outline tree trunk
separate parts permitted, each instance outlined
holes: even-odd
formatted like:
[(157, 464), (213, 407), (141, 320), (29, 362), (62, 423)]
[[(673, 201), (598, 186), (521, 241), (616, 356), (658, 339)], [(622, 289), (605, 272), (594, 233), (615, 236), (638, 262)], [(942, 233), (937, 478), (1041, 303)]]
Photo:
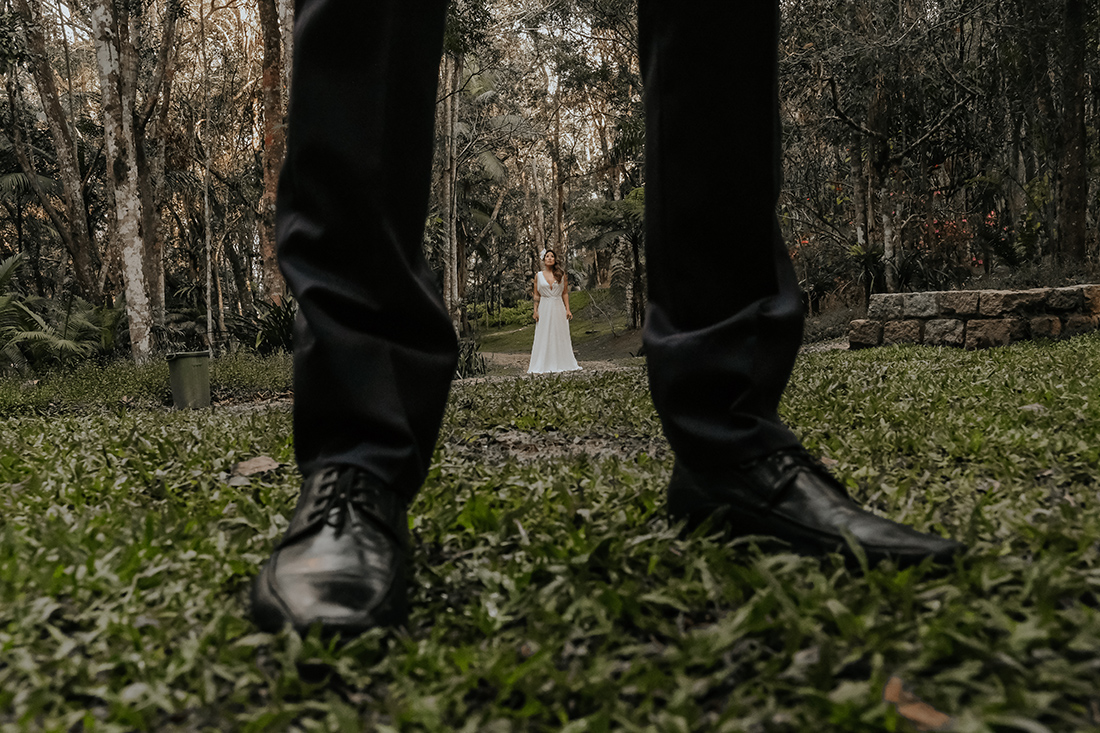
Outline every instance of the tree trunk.
[(210, 142), (210, 135), (209, 66), (206, 48), (205, 13), (205, 6), (200, 4), (199, 24), (200, 40), (200, 59), (203, 70), (202, 78), (203, 96), (203, 124), (201, 138), (204, 165), (202, 182), (203, 198), (203, 227), (205, 274), (206, 340), (208, 348), (214, 349), (213, 304), (213, 248), (212, 215), (210, 197), (210, 181), (212, 162), (212, 152)]
[(555, 197), (554, 220), (554, 247), (559, 259), (564, 257), (565, 244), (564, 239), (564, 209), (565, 189), (560, 160), (561, 129), (560, 124), (560, 106), (556, 106), (554, 121), (554, 138), (552, 144), (552, 171)]
[(132, 353), (136, 361), (146, 361), (151, 355), (152, 316), (145, 277), (145, 243), (136, 142), (134, 134), (134, 88), (131, 83), (136, 60), (132, 56), (132, 46), (129, 42), (129, 18), (125, 8), (118, 9), (111, 0), (94, 0), (91, 5), (93, 35), (100, 78), (104, 119), (104, 139), (108, 174), (114, 193), (116, 235), (119, 241)]
[(863, 167), (863, 145), (860, 133), (852, 132), (849, 165), (852, 188), (853, 226), (857, 246), (864, 249), (868, 247), (867, 183)]
[(293, 41), (294, 9), (294, 0), (278, 0), (279, 23), (282, 45), (282, 62), (281, 66), (282, 78), (282, 87), (284, 91), (284, 114), (285, 112), (285, 100), (289, 98), (290, 86), (292, 77)]
[[(150, 300), (153, 323), (156, 328), (163, 328), (165, 319), (164, 245), (165, 235), (160, 205), (163, 198), (166, 163), (166, 140), (169, 128), (168, 117), (176, 61), (175, 44), (180, 5), (171, 1), (166, 4), (163, 28), (156, 64), (144, 106), (135, 122), (135, 146), (138, 154), (139, 176), (143, 216), (143, 230), (146, 236), (145, 275)], [(137, 86), (136, 63), (131, 83)]]
[(1063, 92), (1064, 113), (1061, 138), (1061, 184), (1058, 191), (1058, 233), (1063, 260), (1068, 263), (1084, 263), (1086, 256), (1086, 219), (1088, 200), (1088, 162), (1085, 111), (1086, 78), (1085, 71), (1086, 42), (1084, 0), (1065, 0), (1065, 33), (1063, 77)]
[(900, 287), (899, 269), (901, 252), (901, 234), (898, 223), (898, 213), (892, 195), (892, 188), (885, 176), (880, 188), (879, 207), (882, 226), (883, 252), (883, 260), (885, 275), (885, 289), (887, 293), (894, 293), (899, 291)]
[(633, 329), (639, 329), (644, 325), (645, 305), (645, 283), (643, 267), (641, 259), (642, 245), (641, 236), (630, 236), (632, 263), (631, 324)]
[(246, 272), (246, 264), (231, 243), (227, 241), (225, 251), (232, 273), (238, 297), (238, 315), (243, 315), (243, 311), (252, 312), (254, 306), (251, 294), (251, 290)]
[[(535, 257), (537, 261), (546, 247), (545, 238), (545, 226), (542, 197), (538, 166), (536, 158), (532, 157), (531, 163), (532, 175), (533, 211), (531, 212), (534, 223), (535, 235), (534, 239), (535, 245)], [(542, 267), (540, 262), (537, 267)]]
[(456, 128), (458, 116), (458, 92), (461, 74), (461, 59), (447, 54), (443, 62), (444, 89), (445, 93), (442, 124), (443, 128), (444, 154), (440, 192), (442, 217), (445, 230), (444, 279), (444, 301), (456, 332), (461, 330), (461, 303), (459, 281), (460, 273), (457, 228), (457, 153)]
[(33, 12), (27, 0), (14, 0), (15, 8), (22, 18), (26, 33), (27, 47), (31, 60), (30, 66), (40, 98), (55, 149), (65, 211), (66, 226), (60, 228), (59, 233), (73, 262), (77, 286), (90, 301), (98, 302), (103, 298), (95, 274), (94, 245), (88, 224), (78, 153), (71, 126), (64, 116), (54, 74), (49, 62), (39, 13)]
[(286, 291), (286, 285), (278, 267), (275, 243), (275, 213), (278, 178), (285, 152), (285, 128), (282, 89), (283, 82), (281, 36), (277, 0), (258, 0), (260, 25), (263, 37), (262, 101), (264, 145), (263, 150), (263, 193), (260, 200), (260, 246), (265, 290), (269, 298), (276, 304), (281, 303)]
[(215, 250), (216, 265), (213, 269), (213, 274), (217, 300), (217, 315), (218, 331), (223, 337), (226, 333), (225, 313), (225, 309), (220, 262), (221, 258), (219, 255), (224, 249), (226, 235), (224, 231)]
[[(1025, 35), (1023, 42), (1030, 68), (1032, 100), (1024, 107), (1029, 116), (1028, 137), (1034, 159), (1034, 170), (1031, 175), (1042, 176), (1044, 171), (1057, 173), (1058, 149), (1061, 143), (1057, 124), (1048, 51), (1050, 40), (1047, 21), (1044, 15), (1047, 4), (1028, 0), (1020, 3), (1024, 22), (1032, 30)], [(1057, 212), (1057, 192), (1042, 203), (1042, 223), (1047, 232), (1056, 230)], [(1060, 255), (1060, 242), (1052, 241), (1046, 254)]]

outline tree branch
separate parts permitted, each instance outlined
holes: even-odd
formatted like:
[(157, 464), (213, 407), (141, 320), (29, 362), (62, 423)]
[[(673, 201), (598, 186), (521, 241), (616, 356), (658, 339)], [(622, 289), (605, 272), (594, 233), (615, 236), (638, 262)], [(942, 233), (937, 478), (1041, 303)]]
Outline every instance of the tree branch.
[(34, 169), (33, 163), (23, 142), (22, 133), (17, 114), (17, 93), (13, 74), (7, 76), (5, 85), (8, 99), (12, 134), (11, 139), (14, 153), (20, 168), (28, 180), (29, 184), (70, 254), (74, 251), (74, 245), (68, 224), (61, 216), (50, 200), (38, 181), (37, 174)]
[(972, 93), (962, 99), (943, 115), (943, 117), (916, 140), (899, 153), (890, 158), (891, 163), (900, 163), (909, 153), (922, 144), (934, 134), (954, 113), (957, 110), (975, 98), (976, 95)]
[(830, 77), (828, 82), (832, 92), (832, 107), (838, 119), (848, 125), (852, 128), (870, 137), (881, 140), (886, 140), (887, 136), (871, 129), (849, 117), (840, 107), (839, 98), (835, 77)]
[(143, 134), (149, 121), (156, 110), (158, 99), (172, 60), (176, 21), (178, 17), (178, 4), (170, 0), (167, 4), (166, 12), (167, 16), (165, 20), (160, 47), (158, 51), (157, 63), (144, 106), (138, 118), (138, 126), (139, 134)]
[(488, 234), (496, 220), (500, 211), (507, 192), (506, 188), (502, 186), (501, 191), (494, 208), (490, 216), (489, 220), (481, 231), (474, 240), (474, 248), (481, 244)]

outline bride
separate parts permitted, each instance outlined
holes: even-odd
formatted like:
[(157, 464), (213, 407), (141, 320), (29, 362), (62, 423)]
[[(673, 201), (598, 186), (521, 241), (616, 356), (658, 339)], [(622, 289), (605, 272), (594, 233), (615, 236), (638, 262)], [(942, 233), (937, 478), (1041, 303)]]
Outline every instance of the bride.
[(536, 274), (534, 284), (534, 310), (533, 315), (536, 325), (533, 345), (528, 373), (541, 373), (580, 370), (572, 350), (568, 321), (573, 318), (569, 308), (567, 275), (558, 263), (554, 251), (548, 249), (543, 252), (541, 271)]

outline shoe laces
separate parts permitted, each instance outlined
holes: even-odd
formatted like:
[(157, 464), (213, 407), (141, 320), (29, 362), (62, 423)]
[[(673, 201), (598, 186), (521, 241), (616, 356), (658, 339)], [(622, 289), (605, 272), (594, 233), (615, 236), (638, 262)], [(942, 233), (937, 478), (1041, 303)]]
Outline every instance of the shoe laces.
[(798, 477), (802, 473), (807, 471), (813, 474), (843, 496), (850, 498), (847, 488), (837, 479), (824, 463), (801, 448), (780, 451), (777, 455), (782, 459), (783, 466), (775, 484), (779, 489), (772, 498), (773, 503), (779, 501), (786, 490)]
[(377, 513), (368, 501), (368, 494), (365, 482), (359, 471), (348, 469), (341, 470), (329, 469), (320, 479), (313, 502), (307, 514), (307, 524), (313, 526), (319, 522), (326, 524), (336, 529), (338, 534), (342, 530), (351, 508), (355, 508), (361, 516), (372, 516)]

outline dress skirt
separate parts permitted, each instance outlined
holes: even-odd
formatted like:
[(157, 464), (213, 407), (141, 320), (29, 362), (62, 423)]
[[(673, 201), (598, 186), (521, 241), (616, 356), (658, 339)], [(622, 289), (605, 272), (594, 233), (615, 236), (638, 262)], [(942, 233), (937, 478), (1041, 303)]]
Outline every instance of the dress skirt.
[(539, 307), (539, 319), (536, 324), (534, 340), (528, 373), (544, 373), (581, 370), (576, 360), (572, 348), (569, 327), (569, 321), (566, 316), (565, 306), (561, 297), (543, 295)]

